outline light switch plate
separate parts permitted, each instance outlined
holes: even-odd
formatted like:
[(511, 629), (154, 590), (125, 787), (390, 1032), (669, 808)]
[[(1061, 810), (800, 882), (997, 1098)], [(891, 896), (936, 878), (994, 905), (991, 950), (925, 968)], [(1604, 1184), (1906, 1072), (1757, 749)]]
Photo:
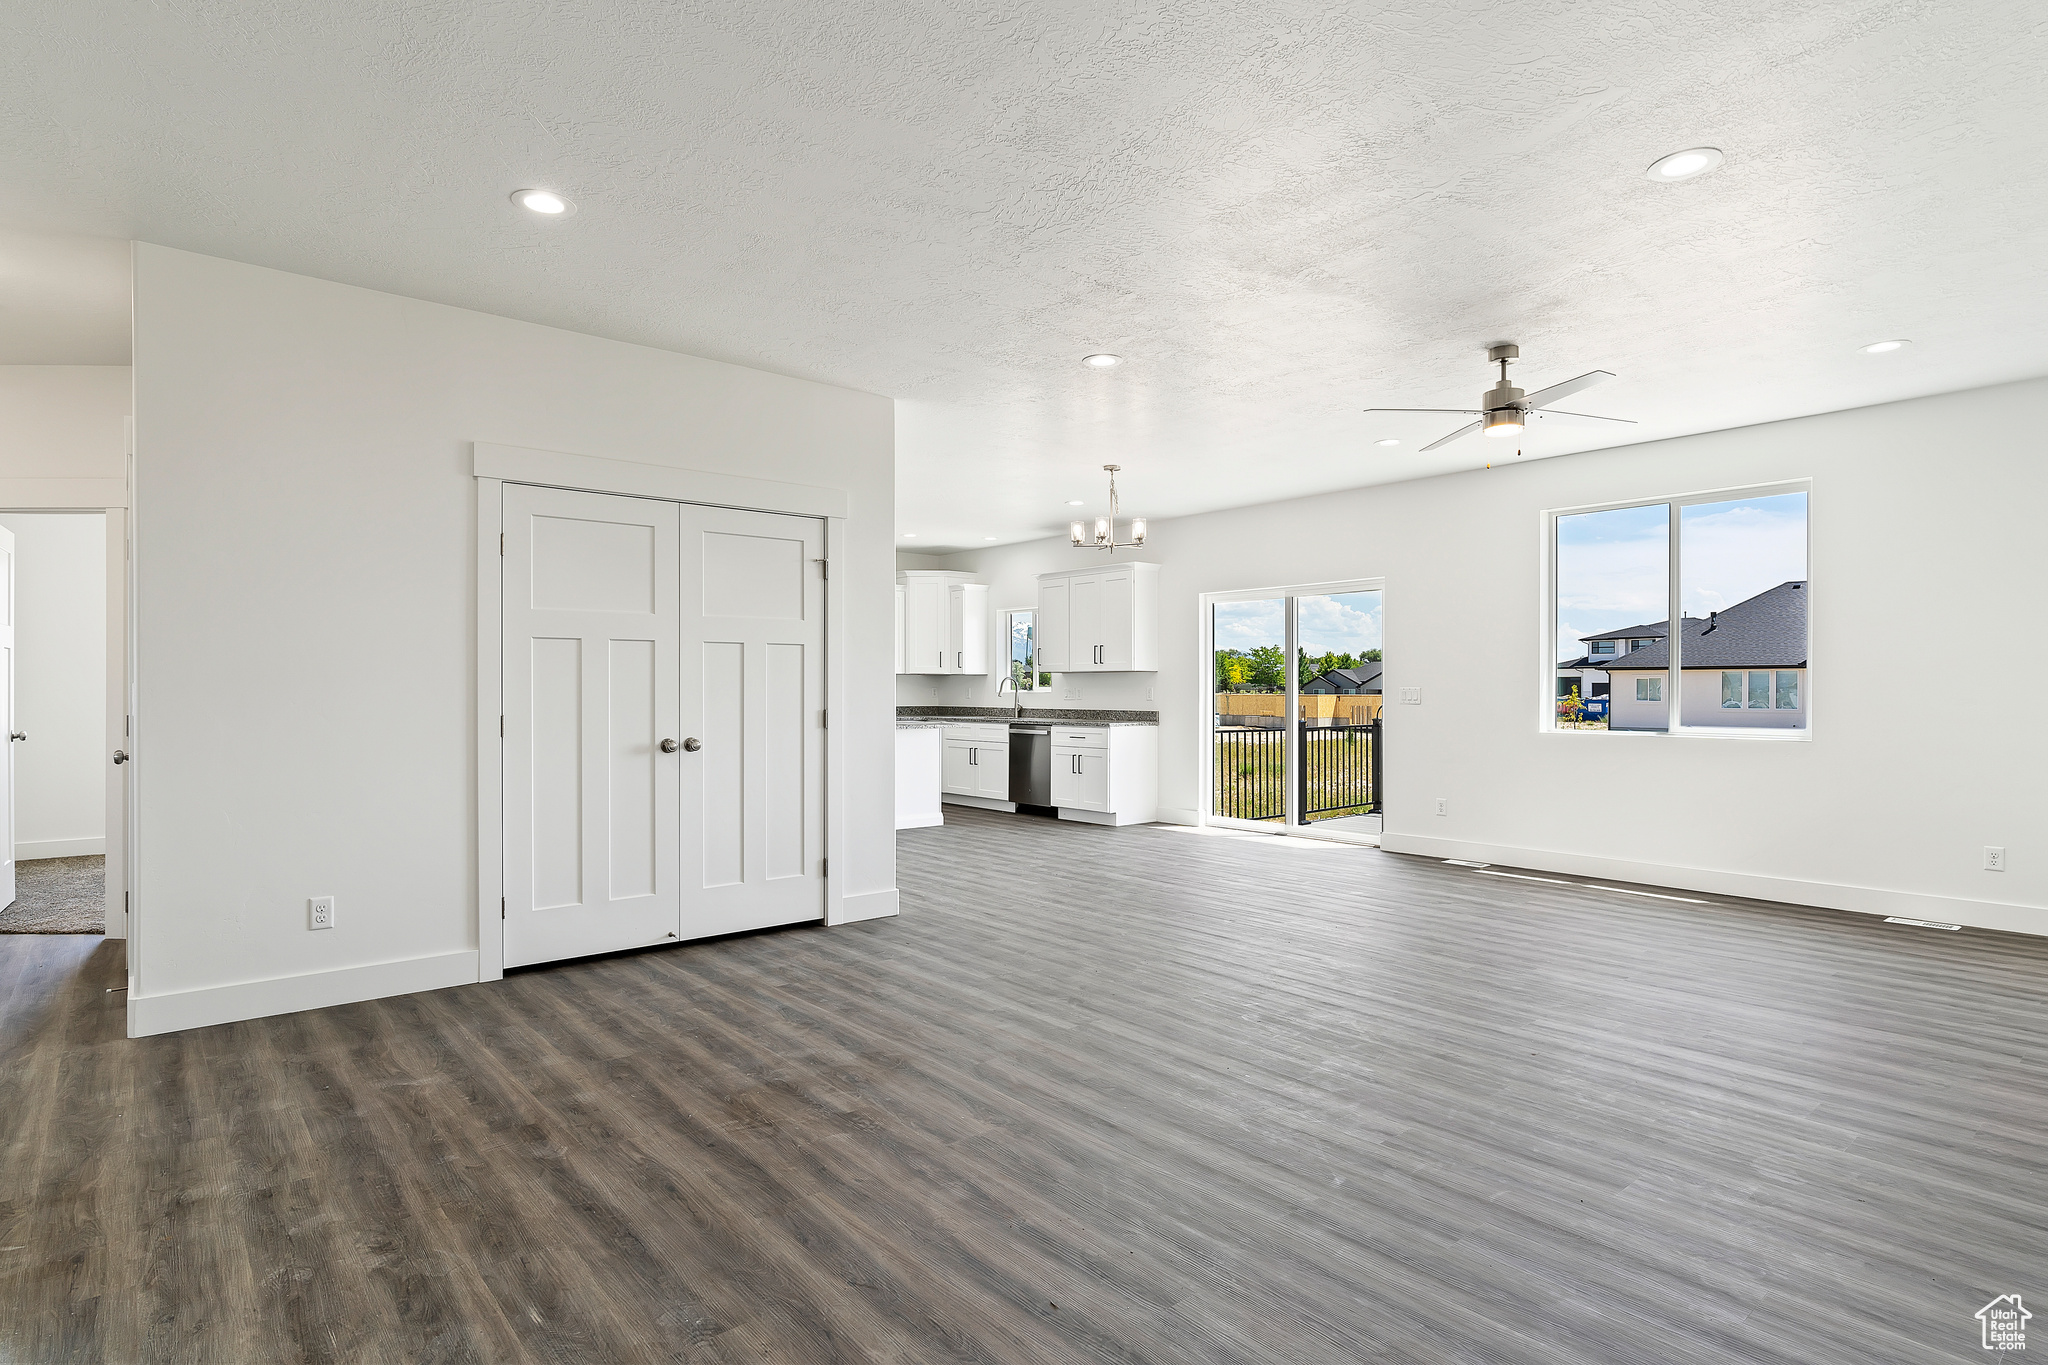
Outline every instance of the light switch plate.
[(1400, 691), (1400, 700), (1402, 704), (1421, 704), (1421, 689), (1417, 687), (1403, 687)]

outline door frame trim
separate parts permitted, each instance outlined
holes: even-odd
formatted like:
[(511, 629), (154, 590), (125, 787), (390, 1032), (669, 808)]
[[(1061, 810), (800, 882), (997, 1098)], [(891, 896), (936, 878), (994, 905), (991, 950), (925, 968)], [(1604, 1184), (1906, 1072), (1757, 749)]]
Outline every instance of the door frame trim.
[[(1339, 842), (1374, 844), (1376, 837), (1316, 832), (1313, 824), (1296, 824), (1295, 793), (1300, 694), (1297, 672), (1290, 665), (1282, 728), (1285, 759), (1283, 818), (1279, 824), (1214, 815), (1214, 609), (1220, 603), (1282, 599), (1295, 604), (1283, 607), (1285, 650), (1291, 661), (1298, 649), (1298, 599), (1350, 592), (1377, 592), (1381, 595), (1383, 656), (1386, 646), (1386, 580), (1383, 575), (1285, 586), (1215, 591), (1198, 594), (1196, 685), (1201, 689), (1196, 714), (1203, 718), (1197, 739), (1197, 807), (1193, 823), (1198, 827)], [(1383, 713), (1386, 692), (1383, 680)]]
[[(504, 975), (504, 769), (498, 722), (503, 713), (503, 561), (497, 542), (503, 528), (504, 484), (512, 483), (818, 518), (825, 522), (826, 561), (845, 563), (847, 491), (600, 457), (475, 441), (472, 445), (472, 473), (476, 483), (476, 822), (477, 948), (476, 981), (499, 980)], [(826, 727), (823, 784), (827, 867), (823, 923), (833, 927), (875, 912), (848, 914), (844, 740), (847, 728), (844, 722)], [(825, 584), (825, 705), (829, 717), (845, 718), (844, 574), (827, 573)], [(501, 916), (488, 915), (491, 901), (500, 901)]]

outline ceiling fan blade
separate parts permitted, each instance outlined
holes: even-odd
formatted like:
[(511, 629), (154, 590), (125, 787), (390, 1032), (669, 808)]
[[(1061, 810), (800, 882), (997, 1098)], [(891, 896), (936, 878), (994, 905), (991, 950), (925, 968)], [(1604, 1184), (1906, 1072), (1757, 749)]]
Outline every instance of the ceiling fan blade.
[(1596, 370), (1556, 385), (1527, 394), (1523, 401), (1525, 408), (1537, 408), (1559, 400), (1615, 377), (1611, 372)]
[(1468, 415), (1483, 415), (1482, 410), (1470, 409), (1367, 409), (1362, 411), (1366, 413), (1414, 413)]
[(1564, 424), (1568, 425), (1574, 422), (1589, 423), (1606, 423), (1630, 425), (1637, 424), (1633, 419), (1623, 419), (1552, 410), (1532, 411), (1526, 415), (1539, 419), (1566, 419)]
[(1466, 435), (1480, 430), (1484, 426), (1484, 421), (1475, 421), (1450, 433), (1443, 437), (1421, 448), (1418, 453), (1425, 453), (1447, 444)]

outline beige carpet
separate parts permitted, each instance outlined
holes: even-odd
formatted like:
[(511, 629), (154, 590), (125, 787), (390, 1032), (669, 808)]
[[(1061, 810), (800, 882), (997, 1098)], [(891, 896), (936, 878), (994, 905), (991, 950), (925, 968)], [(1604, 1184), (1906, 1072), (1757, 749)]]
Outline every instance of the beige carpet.
[(98, 855), (18, 861), (16, 865), (16, 900), (0, 912), (0, 933), (23, 934), (104, 934), (104, 901), (105, 858)]

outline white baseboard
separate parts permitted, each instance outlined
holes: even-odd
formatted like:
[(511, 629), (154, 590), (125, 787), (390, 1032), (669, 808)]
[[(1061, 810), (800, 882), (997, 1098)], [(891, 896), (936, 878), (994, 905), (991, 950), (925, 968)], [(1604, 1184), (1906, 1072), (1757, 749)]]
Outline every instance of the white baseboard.
[(942, 803), (966, 806), (1012, 813), (1017, 809), (1017, 803), (1006, 800), (968, 795), (947, 793), (942, 796)]
[(945, 823), (942, 812), (936, 811), (907, 816), (899, 816), (896, 825), (897, 830), (941, 826)]
[(14, 845), (16, 862), (64, 857), (103, 855), (106, 851), (104, 835), (95, 837), (37, 841), (19, 841)]
[(836, 923), (845, 924), (898, 915), (900, 911), (900, 897), (898, 889), (891, 888), (880, 891), (847, 895), (842, 902), (842, 912)]
[(1161, 806), (1157, 812), (1157, 823), (1191, 826), (1198, 826), (1201, 822), (1199, 812), (1192, 808), (1172, 808)]
[(1403, 833), (1383, 832), (1379, 842), (1384, 851), (1496, 863), (1516, 867), (1882, 916), (1900, 916), (2009, 932), (2048, 935), (2048, 908), (1875, 888), (1487, 844)]
[(437, 955), (155, 995), (130, 995), (128, 1001), (128, 1036), (138, 1037), (476, 983), (478, 954), (472, 949)]

